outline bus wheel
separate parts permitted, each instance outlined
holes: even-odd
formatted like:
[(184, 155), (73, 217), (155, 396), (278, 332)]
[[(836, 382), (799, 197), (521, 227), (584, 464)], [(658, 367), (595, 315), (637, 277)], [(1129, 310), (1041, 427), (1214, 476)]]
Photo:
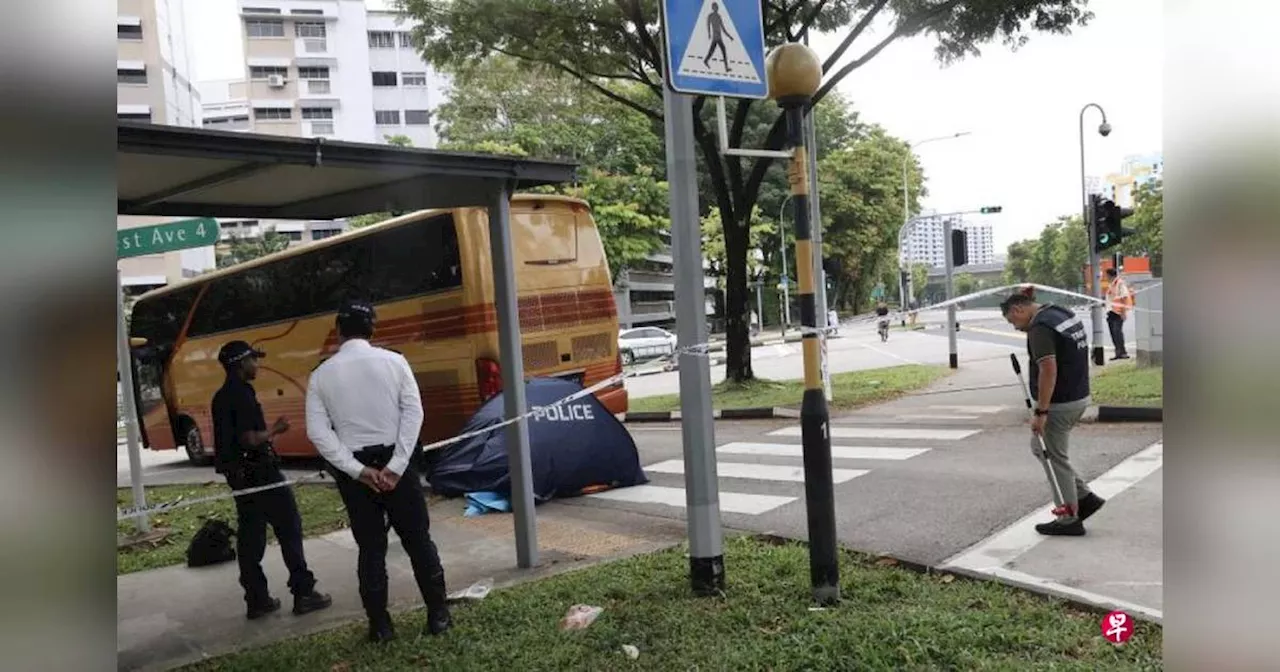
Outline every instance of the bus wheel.
[(184, 424), (184, 445), (189, 462), (193, 465), (198, 466), (208, 466), (212, 461), (208, 456), (204, 455), (204, 445), (201, 433), (194, 421), (188, 420)]

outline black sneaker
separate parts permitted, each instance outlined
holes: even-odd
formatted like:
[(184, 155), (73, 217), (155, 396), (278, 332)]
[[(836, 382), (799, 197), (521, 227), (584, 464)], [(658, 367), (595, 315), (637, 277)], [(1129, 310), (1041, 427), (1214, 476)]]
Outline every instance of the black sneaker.
[(295, 596), (294, 600), (293, 611), (293, 615), (302, 615), (328, 608), (332, 603), (332, 599), (330, 595), (316, 592), (314, 590), (307, 594)]
[(1106, 500), (1091, 492), (1085, 497), (1079, 500), (1079, 519), (1082, 523), (1103, 507)]
[(451, 628), (452, 623), (450, 610), (446, 607), (442, 607), (438, 609), (428, 611), (428, 632), (432, 635), (439, 635)]
[(267, 602), (251, 605), (247, 609), (247, 618), (250, 620), (255, 620), (274, 612), (278, 611), (281, 607), (281, 601), (277, 598), (269, 598)]
[(1078, 519), (1072, 522), (1063, 522), (1056, 519), (1053, 521), (1036, 525), (1035, 528), (1038, 533), (1049, 536), (1083, 536), (1085, 533), (1085, 529), (1081, 521)]
[(376, 644), (386, 643), (396, 638), (394, 627), (390, 620), (376, 622), (371, 622), (368, 637), (369, 641)]

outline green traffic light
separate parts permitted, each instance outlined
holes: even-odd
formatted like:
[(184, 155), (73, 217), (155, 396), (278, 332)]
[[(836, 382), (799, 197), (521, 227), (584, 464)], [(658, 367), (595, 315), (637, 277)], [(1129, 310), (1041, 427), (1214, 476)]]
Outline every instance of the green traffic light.
[(991, 214), (1000, 213), (1002, 210), (1002, 206), (988, 206), (980, 208), (980, 214)]

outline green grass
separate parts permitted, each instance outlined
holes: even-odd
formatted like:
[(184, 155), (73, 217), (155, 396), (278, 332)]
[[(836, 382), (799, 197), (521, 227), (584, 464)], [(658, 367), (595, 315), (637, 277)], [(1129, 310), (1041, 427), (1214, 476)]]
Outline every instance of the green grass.
[[(186, 549), (195, 532), (204, 524), (204, 516), (216, 516), (236, 528), (236, 518), (233, 500), (229, 498), (170, 511), (149, 518), (153, 528), (167, 528), (171, 533), (156, 545), (147, 544), (117, 549), (117, 575), (124, 574), (186, 562)], [(300, 484), (293, 487), (303, 522), (304, 535), (311, 536), (322, 534), (347, 527), (348, 522), (346, 513), (336, 488), (331, 485), (317, 484)], [(229, 491), (227, 485), (213, 484), (193, 484), (150, 487), (145, 489), (148, 505), (171, 502), (180, 498), (188, 500)], [(131, 507), (133, 503), (131, 488), (117, 489), (117, 506)], [(135, 530), (133, 521), (118, 522), (118, 535), (129, 535)], [(268, 538), (274, 540), (269, 531)]]
[[(1099, 624), (1104, 616), (1000, 585), (879, 565), (870, 557), (848, 554), (841, 559), (842, 605), (825, 610), (811, 611), (807, 549), (797, 544), (777, 545), (746, 537), (726, 539), (726, 595), (713, 598), (692, 597), (688, 588), (688, 562), (683, 548), (622, 560), (492, 592), (485, 600), (455, 607), (453, 631), (438, 639), (421, 634), (425, 614), (420, 610), (396, 617), (399, 639), (384, 647), (365, 644), (363, 622), (191, 665), (188, 670), (514, 670), (525, 671), (613, 670), (1154, 670), (1162, 667), (1162, 628), (1142, 622), (1128, 643), (1118, 647), (1103, 640)], [(559, 631), (557, 622), (574, 603), (604, 607), (598, 619), (584, 631)], [(621, 652), (622, 645), (636, 646), (641, 653), (634, 662)]]
[[(841, 410), (893, 399), (907, 392), (924, 387), (948, 374), (950, 370), (946, 366), (904, 365), (892, 367), (834, 374), (832, 378), (832, 410)], [(803, 382), (799, 380), (780, 381), (757, 379), (744, 383), (723, 382), (713, 387), (713, 406), (717, 409), (771, 407), (798, 407), (803, 395)], [(680, 409), (679, 395), (660, 395), (630, 400), (629, 412), (672, 411)]]
[(1090, 381), (1093, 403), (1103, 405), (1161, 407), (1163, 402), (1163, 384), (1162, 367), (1137, 367), (1133, 360), (1108, 362)]

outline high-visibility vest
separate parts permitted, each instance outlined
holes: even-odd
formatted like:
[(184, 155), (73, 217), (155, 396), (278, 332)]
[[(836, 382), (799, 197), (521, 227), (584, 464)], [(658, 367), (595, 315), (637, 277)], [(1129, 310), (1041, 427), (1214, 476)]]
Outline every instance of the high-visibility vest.
[(1130, 307), (1133, 303), (1133, 299), (1126, 282), (1118, 276), (1114, 281), (1110, 283), (1107, 289), (1107, 297), (1109, 310), (1122, 316), (1126, 315)]

